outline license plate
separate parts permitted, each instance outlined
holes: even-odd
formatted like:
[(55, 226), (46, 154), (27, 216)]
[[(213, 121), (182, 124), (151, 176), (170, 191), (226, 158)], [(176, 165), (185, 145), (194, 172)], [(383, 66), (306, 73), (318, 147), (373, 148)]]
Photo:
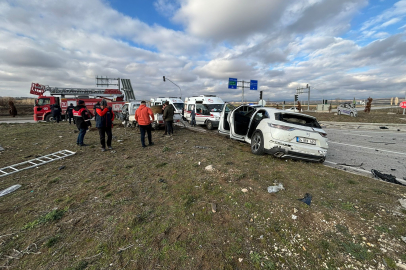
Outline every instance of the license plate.
[(309, 144), (315, 145), (316, 144), (316, 140), (312, 139), (305, 138), (299, 137), (297, 137), (297, 142)]

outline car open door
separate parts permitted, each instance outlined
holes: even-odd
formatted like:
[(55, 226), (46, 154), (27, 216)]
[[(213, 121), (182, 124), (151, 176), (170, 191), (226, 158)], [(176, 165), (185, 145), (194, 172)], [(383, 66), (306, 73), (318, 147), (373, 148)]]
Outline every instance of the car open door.
[(230, 126), (227, 119), (230, 112), (232, 112), (235, 108), (234, 106), (228, 103), (225, 103), (223, 107), (223, 109), (220, 115), (220, 119), (219, 123), (218, 132), (222, 134), (229, 135), (230, 133)]
[(242, 141), (245, 141), (246, 135), (247, 135), (252, 116), (256, 110), (256, 108), (252, 106), (246, 105), (241, 105), (231, 112), (228, 117), (228, 122), (230, 126), (230, 138)]

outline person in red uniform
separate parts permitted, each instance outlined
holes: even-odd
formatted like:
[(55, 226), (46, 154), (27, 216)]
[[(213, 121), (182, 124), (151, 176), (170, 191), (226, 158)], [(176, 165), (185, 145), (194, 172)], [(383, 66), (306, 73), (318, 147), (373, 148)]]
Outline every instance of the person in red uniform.
[(135, 113), (135, 119), (137, 122), (139, 126), (141, 135), (141, 139), (142, 147), (144, 148), (146, 147), (145, 142), (145, 132), (147, 132), (148, 136), (149, 145), (151, 146), (153, 145), (151, 132), (152, 128), (151, 124), (154, 119), (154, 115), (152, 111), (149, 107), (146, 106), (146, 102), (142, 100), (141, 104)]
[(114, 118), (114, 114), (111, 107), (108, 107), (107, 102), (106, 100), (102, 100), (100, 107), (96, 106), (96, 116), (95, 114), (96, 126), (99, 131), (100, 141), (103, 153), (105, 150), (106, 152), (106, 147), (105, 134), (107, 134), (107, 145), (108, 149), (112, 149), (111, 142), (112, 144), (112, 130)]
[(87, 109), (83, 100), (79, 100), (78, 102), (78, 106), (74, 107), (73, 110), (73, 116), (75, 120), (77, 128), (78, 128), (79, 132), (77, 140), (77, 145), (82, 146), (87, 146), (84, 142), (84, 137), (88, 128), (88, 126), (92, 126), (91, 125), (90, 119), (91, 117)]

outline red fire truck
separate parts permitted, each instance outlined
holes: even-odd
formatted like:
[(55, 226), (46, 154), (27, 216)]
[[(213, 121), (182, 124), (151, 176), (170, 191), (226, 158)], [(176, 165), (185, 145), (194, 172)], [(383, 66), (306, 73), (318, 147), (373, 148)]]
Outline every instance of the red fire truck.
[[(112, 107), (113, 112), (120, 115), (122, 106), (125, 104), (123, 93), (118, 89), (104, 89), (98, 88), (94, 89), (84, 88), (74, 88), (52, 87), (36, 83), (32, 83), (30, 93), (38, 96), (35, 102), (34, 113), (34, 121), (52, 121), (53, 119), (51, 111), (51, 105), (58, 104), (62, 110), (62, 120), (66, 115), (66, 109), (72, 102), (73, 106), (77, 105), (79, 100), (83, 100), (90, 113), (93, 115), (93, 106), (98, 102), (105, 98), (108, 102), (108, 106)], [(43, 95), (47, 90), (50, 94), (50, 96), (45, 96)], [(65, 96), (75, 96), (66, 98)]]

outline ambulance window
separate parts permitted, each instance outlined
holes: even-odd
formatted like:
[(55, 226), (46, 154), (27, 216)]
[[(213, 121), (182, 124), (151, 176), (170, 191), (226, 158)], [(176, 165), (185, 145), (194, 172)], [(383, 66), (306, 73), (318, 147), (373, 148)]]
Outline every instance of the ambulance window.
[(189, 105), (188, 106), (188, 111), (192, 111), (194, 107), (194, 106), (195, 105), (191, 104)]
[(203, 104), (196, 104), (196, 113), (202, 114), (205, 115), (210, 115), (210, 113), (205, 107)]

